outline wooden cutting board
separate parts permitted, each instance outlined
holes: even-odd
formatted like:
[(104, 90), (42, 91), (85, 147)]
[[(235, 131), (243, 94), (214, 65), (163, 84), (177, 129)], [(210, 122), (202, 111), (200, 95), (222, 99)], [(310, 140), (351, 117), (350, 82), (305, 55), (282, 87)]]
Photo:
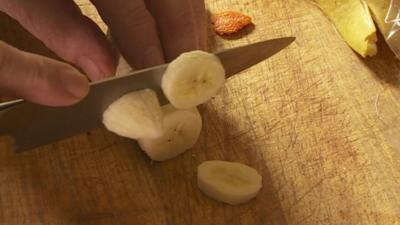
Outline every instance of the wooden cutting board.
[[(281, 225), (286, 224), (379, 225), (400, 224), (400, 64), (380, 38), (378, 56), (367, 59), (360, 58), (343, 42), (330, 23), (316, 7), (304, 0), (207, 0), (210, 13), (228, 9), (241, 11), (253, 17), (256, 26), (233, 38), (225, 39), (210, 34), (209, 42), (213, 51), (282, 36), (296, 36), (296, 42), (272, 58), (230, 79), (220, 95), (200, 109), (204, 120), (201, 138), (195, 147), (180, 157), (163, 163), (153, 163), (139, 150), (134, 142), (115, 136), (102, 128), (21, 154), (16, 154), (10, 150), (10, 139), (0, 138), (0, 224), (15, 225), (25, 224), (106, 225), (114, 224), (123, 225), (141, 224), (162, 225), (204, 225), (208, 224)], [(196, 187), (196, 166), (209, 158), (243, 162), (256, 168), (262, 174), (264, 187), (256, 199), (244, 205), (230, 206), (212, 200), (204, 196)], [(14, 22), (3, 16), (1, 20), (1, 38), (23, 49), (51, 55), (38, 41), (28, 35)], [(77, 0), (83, 11), (105, 29), (94, 8), (85, 0)]]

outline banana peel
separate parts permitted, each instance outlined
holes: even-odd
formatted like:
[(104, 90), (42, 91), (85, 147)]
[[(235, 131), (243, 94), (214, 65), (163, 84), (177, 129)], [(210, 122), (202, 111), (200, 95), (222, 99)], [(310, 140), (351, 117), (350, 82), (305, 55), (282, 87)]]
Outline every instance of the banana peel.
[[(333, 23), (338, 31), (351, 48), (363, 57), (376, 55), (377, 51), (376, 41), (377, 41), (376, 29), (367, 4), (362, 0), (313, 0), (318, 6), (328, 17)], [(381, 0), (374, 0), (377, 2)]]

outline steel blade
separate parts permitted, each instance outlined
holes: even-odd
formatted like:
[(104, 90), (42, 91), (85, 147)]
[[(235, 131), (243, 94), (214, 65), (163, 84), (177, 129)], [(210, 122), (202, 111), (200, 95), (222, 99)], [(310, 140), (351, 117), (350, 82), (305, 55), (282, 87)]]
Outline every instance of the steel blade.
[[(155, 90), (160, 98), (160, 102), (165, 103), (166, 101), (160, 87), (162, 75), (167, 67), (167, 64), (138, 71), (125, 76), (111, 78), (100, 82), (92, 83), (90, 91), (87, 97), (80, 102), (74, 105), (65, 107), (53, 107), (43, 106), (18, 100), (15, 102), (0, 104), (0, 135), (9, 135), (13, 137), (15, 141), (15, 150), (20, 151), (27, 150), (62, 139), (63, 138), (89, 131), (102, 125), (102, 116), (103, 112), (111, 103), (124, 94), (133, 91), (148, 88)], [(222, 51), (215, 54), (221, 59), (226, 71), (227, 78), (250, 67), (264, 60), (280, 51), (290, 44), (295, 39), (290, 37), (264, 41), (257, 43)]]
[(231, 49), (217, 53), (224, 67), (226, 72), (226, 76), (229, 77), (234, 75), (257, 64), (262, 61), (274, 55), (292, 43), (296, 39), (293, 37), (287, 37), (275, 39), (259, 42), (252, 44)]

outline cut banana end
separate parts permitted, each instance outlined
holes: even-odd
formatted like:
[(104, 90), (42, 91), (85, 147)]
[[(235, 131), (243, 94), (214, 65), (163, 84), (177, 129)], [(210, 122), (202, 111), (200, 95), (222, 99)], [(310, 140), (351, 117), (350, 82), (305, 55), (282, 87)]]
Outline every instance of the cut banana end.
[(156, 93), (150, 89), (143, 90), (132, 92), (125, 95), (113, 102), (103, 113), (103, 123), (107, 129), (121, 136), (133, 139), (142, 138), (154, 138), (162, 135), (162, 113)]
[(218, 92), (223, 86), (225, 82), (225, 71), (218, 57), (209, 53), (198, 50), (181, 54), (178, 58), (171, 62), (162, 78), (162, 82), (161, 84), (163, 92), (172, 105), (180, 109), (185, 109), (192, 108), (207, 101), (217, 94)]
[(256, 170), (246, 165), (240, 163), (214, 160), (210, 161), (206, 161), (199, 165), (197, 173), (198, 182), (198, 186), (201, 191), (208, 196), (216, 200), (234, 205), (244, 203), (250, 200), (256, 196), (262, 187), (262, 177)]
[(363, 0), (313, 0), (329, 18), (334, 24), (336, 28), (351, 48), (364, 57), (376, 55), (377, 51), (376, 41), (377, 43), (376, 29), (367, 5)]
[(184, 110), (180, 110), (173, 107), (173, 106), (169, 104), (162, 106), (162, 111), (164, 116), (163, 121), (163, 136), (156, 138), (144, 138), (137, 140), (140, 146), (152, 160), (159, 161), (164, 161), (175, 157), (189, 149), (197, 142), (202, 126), (202, 119), (197, 109), (195, 108)]

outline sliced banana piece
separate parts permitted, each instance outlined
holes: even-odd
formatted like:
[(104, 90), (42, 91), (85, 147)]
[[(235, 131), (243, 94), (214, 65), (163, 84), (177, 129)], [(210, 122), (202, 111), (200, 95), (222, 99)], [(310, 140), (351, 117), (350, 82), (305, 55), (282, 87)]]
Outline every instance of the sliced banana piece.
[(192, 108), (207, 101), (217, 94), (217, 93), (223, 86), (225, 82), (225, 71), (219, 59), (215, 55), (197, 50), (190, 52), (184, 53), (170, 63), (162, 79), (161, 87), (165, 95), (172, 105), (180, 109), (185, 109)]
[(162, 111), (156, 94), (151, 88), (138, 91), (132, 92), (125, 95), (113, 102), (103, 113), (103, 123), (107, 129), (121, 136), (133, 139), (142, 138), (154, 138), (162, 135)]
[(162, 106), (163, 116), (163, 136), (156, 138), (144, 138), (137, 140), (140, 146), (150, 158), (156, 161), (164, 161), (175, 157), (189, 149), (197, 142), (202, 126), (202, 120), (200, 114), (196, 108), (181, 110), (175, 108), (170, 104)]
[(198, 182), (198, 186), (203, 193), (212, 198), (219, 201), (234, 205), (244, 203), (250, 200), (256, 196), (262, 187), (262, 177), (256, 170), (246, 165), (240, 163), (214, 160), (206, 161), (199, 165), (197, 173)]

